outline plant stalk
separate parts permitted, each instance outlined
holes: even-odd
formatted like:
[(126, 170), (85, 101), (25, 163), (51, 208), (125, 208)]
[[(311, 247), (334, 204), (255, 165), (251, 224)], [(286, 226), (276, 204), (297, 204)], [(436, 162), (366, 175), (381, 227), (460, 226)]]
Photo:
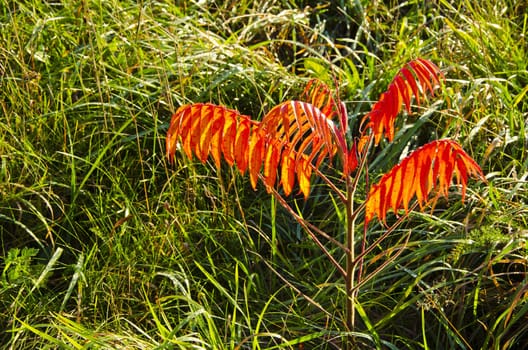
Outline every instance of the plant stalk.
[[(355, 252), (354, 248), (355, 244), (354, 235), (355, 227), (354, 204), (354, 199), (355, 187), (349, 175), (347, 179), (346, 208), (346, 245), (347, 249), (346, 256), (346, 271), (345, 278), (346, 300), (345, 310), (346, 324), (347, 332), (353, 332), (355, 328), (355, 304), (356, 300), (355, 283)], [(353, 348), (354, 340), (353, 335), (349, 334), (345, 339), (344, 349), (350, 350)]]
[[(367, 158), (364, 153), (360, 158), (359, 165), (357, 169), (357, 173), (354, 178), (348, 173), (346, 177), (346, 198), (345, 202), (346, 212), (346, 240), (345, 244), (346, 248), (345, 286), (346, 292), (345, 318), (346, 328), (349, 334), (345, 339), (346, 344), (342, 347), (347, 350), (352, 350), (355, 344), (354, 337), (351, 333), (355, 331), (355, 305), (359, 290), (355, 284), (360, 282), (356, 280), (356, 268), (357, 264), (355, 250), (355, 223), (357, 216), (354, 206), (354, 200), (355, 194), (360, 178), (359, 174), (362, 169), (367, 169), (366, 164)], [(363, 152), (369, 148), (374, 136), (370, 133), (367, 143)], [(365, 204), (361, 204), (359, 208), (361, 210)], [(358, 275), (357, 279), (361, 279), (361, 275)]]

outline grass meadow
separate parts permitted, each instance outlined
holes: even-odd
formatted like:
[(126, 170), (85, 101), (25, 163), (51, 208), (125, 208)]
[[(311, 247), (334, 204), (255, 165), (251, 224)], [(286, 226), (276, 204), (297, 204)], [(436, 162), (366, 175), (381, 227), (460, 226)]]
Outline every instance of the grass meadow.
[[(275, 0), (77, 1), (0, 1), (0, 349), (339, 349), (346, 332), (343, 324), (344, 286), (335, 270), (298, 223), (260, 186), (253, 191), (248, 179), (226, 165), (218, 171), (212, 161), (204, 164), (178, 153), (172, 165), (165, 156), (165, 136), (172, 113), (183, 103), (211, 102), (228, 106), (257, 119), (281, 101), (296, 98), (311, 77), (339, 87), (340, 98), (346, 103), (353, 129), (403, 64), (419, 56), (439, 65), (447, 79), (442, 97), (399, 117), (395, 143), (383, 145), (370, 164), (370, 171), (381, 174), (394, 164), (405, 150), (438, 138), (454, 138), (481, 166), (489, 183), (471, 182), (463, 204), (455, 186), (448, 199), (422, 212), (414, 212), (389, 239), (365, 257), (365, 266), (372, 271), (410, 236), (401, 254), (361, 287), (358, 298), (358, 325), (353, 335), (359, 349), (523, 349), (528, 339), (528, 5), (523, 1), (506, 0), (354, 1)], [(342, 238), (344, 208), (339, 207), (326, 186), (313, 177), (311, 198), (296, 194), (287, 198), (298, 214), (337, 238)], [(366, 238), (371, 242), (385, 231), (383, 224), (372, 225)], [(329, 243), (328, 248), (340, 260), (339, 251)]]

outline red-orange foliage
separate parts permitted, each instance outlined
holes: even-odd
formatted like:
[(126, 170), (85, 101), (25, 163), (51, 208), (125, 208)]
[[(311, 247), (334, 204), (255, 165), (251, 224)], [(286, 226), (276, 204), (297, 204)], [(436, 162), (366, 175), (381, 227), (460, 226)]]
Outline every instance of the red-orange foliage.
[(427, 202), (429, 193), (435, 189), (437, 193), (435, 200), (441, 195), (446, 196), (454, 174), (457, 184), (461, 185), (463, 200), (465, 196), (468, 176), (474, 176), (484, 180), (482, 172), (477, 163), (455, 142), (451, 140), (437, 140), (423, 146), (413, 152), (383, 176), (379, 182), (371, 187), (366, 204), (365, 219), (366, 225), (376, 214), (383, 222), (389, 209), (396, 211), (403, 207), (406, 213), (411, 200), (415, 195), (421, 207)]
[[(384, 135), (391, 142), (394, 136), (394, 120), (404, 106), (410, 112), (412, 96), (418, 104), (430, 92), (431, 93), (444, 77), (436, 65), (426, 60), (416, 59), (402, 68), (363, 120), (362, 139), (357, 148), (355, 143), (349, 146), (346, 139), (347, 123), (347, 114), (344, 104), (334, 99), (328, 87), (315, 79), (308, 84), (303, 95), (303, 100), (286, 101), (273, 108), (259, 121), (222, 106), (205, 103), (185, 105), (179, 108), (172, 117), (166, 140), (166, 152), (171, 161), (179, 144), (188, 157), (192, 158), (193, 153), (204, 163), (210, 154), (218, 168), (223, 157), (230, 166), (236, 165), (242, 174), (248, 171), (254, 189), (262, 170), (264, 182), (268, 191), (276, 184), (278, 175), (285, 195), (289, 195), (293, 190), (296, 177), (301, 192), (308, 198), (310, 190), (310, 179), (313, 172), (326, 159), (332, 159), (337, 153), (342, 162), (344, 176), (350, 175), (358, 165), (358, 152), (368, 152), (368, 145), (364, 144), (368, 131), (372, 132), (376, 146)], [(454, 175), (462, 188), (462, 195), (465, 195), (468, 175), (483, 179), (481, 168), (452, 140), (442, 140), (430, 143), (417, 150), (382, 177), (381, 181), (371, 188), (366, 205), (366, 224), (376, 215), (383, 221), (389, 209), (397, 210), (403, 207), (407, 213), (410, 201), (415, 195), (420, 205), (424, 204), (433, 188), (445, 195)]]
[[(169, 159), (173, 158), (179, 141), (190, 159), (194, 153), (200, 161), (205, 162), (210, 153), (218, 167), (222, 155), (230, 166), (235, 164), (242, 174), (248, 169), (252, 186), (256, 187), (258, 176), (262, 168), (266, 186), (271, 188), (275, 185), (278, 169), (280, 169), (280, 182), (287, 196), (293, 190), (296, 173), (301, 192), (307, 197), (310, 191), (310, 179), (314, 166), (318, 167), (325, 158), (331, 158), (336, 153), (335, 134), (338, 131), (334, 124), (321, 110), (310, 103), (301, 101), (287, 101), (275, 107), (259, 122), (225, 107), (209, 104), (194, 104), (181, 106), (173, 115), (167, 136), (166, 149)], [(329, 104), (322, 108), (329, 110)]]
[(394, 135), (394, 120), (401, 110), (404, 102), (407, 112), (410, 112), (411, 102), (411, 97), (414, 96), (418, 106), (420, 103), (420, 95), (426, 96), (427, 90), (433, 95), (435, 86), (439, 84), (443, 76), (438, 67), (431, 62), (423, 59), (418, 59), (408, 63), (398, 73), (390, 84), (388, 88), (374, 105), (369, 113), (365, 115), (363, 122), (369, 120), (365, 127), (372, 129), (375, 139), (375, 145), (379, 143), (384, 132), (388, 140), (392, 142)]

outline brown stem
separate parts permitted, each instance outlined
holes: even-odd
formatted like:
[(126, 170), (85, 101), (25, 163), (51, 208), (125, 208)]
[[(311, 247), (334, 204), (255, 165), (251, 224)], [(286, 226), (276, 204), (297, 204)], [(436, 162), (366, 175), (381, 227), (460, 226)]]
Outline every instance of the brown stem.
[[(354, 185), (349, 176), (348, 175), (347, 180), (346, 220), (346, 245), (347, 249), (346, 256), (346, 272), (345, 283), (346, 299), (345, 312), (347, 332), (353, 332), (355, 328), (355, 304), (356, 300), (355, 285), (355, 252), (354, 247), (355, 243), (354, 238), (355, 225), (354, 210), (354, 200), (353, 200), (355, 189)], [(348, 350), (352, 349), (354, 343), (354, 339), (352, 335), (348, 335), (345, 339), (344, 348)]]
[[(270, 187), (268, 188), (281, 205), (286, 209), (303, 228), (321, 250), (325, 254), (329, 260), (336, 268), (341, 275), (346, 279), (346, 272), (335, 258), (331, 254), (328, 250), (317, 237), (315, 233), (311, 230), (316, 227), (311, 224), (307, 223), (302, 217), (298, 215), (277, 191), (274, 188)], [(346, 249), (342, 244), (338, 242), (323, 231), (317, 228), (316, 231), (318, 234), (328, 239), (339, 246)]]
[(321, 178), (338, 196), (341, 201), (341, 202), (345, 203), (346, 201), (346, 197), (338, 187), (325, 175), (318, 169), (314, 166), (313, 169), (317, 176)]
[[(358, 211), (354, 209), (354, 197), (360, 178), (360, 174), (364, 169), (368, 176), (367, 163), (367, 151), (372, 141), (373, 137), (371, 133), (364, 149), (360, 154), (359, 165), (356, 171), (356, 176), (352, 178), (349, 173), (347, 174), (346, 183), (346, 199), (345, 203), (346, 209), (346, 267), (345, 286), (346, 294), (345, 317), (347, 331), (351, 333), (355, 330), (355, 304), (357, 301), (358, 289), (356, 285), (359, 281), (360, 275), (356, 281), (356, 267), (359, 261), (355, 255), (355, 223), (357, 216), (362, 210), (366, 203), (361, 204)], [(353, 350), (355, 342), (353, 335), (348, 335), (345, 339), (344, 349)]]
[(409, 230), (404, 242), (400, 247), (396, 247), (392, 248), (392, 251), (395, 251), (394, 256), (390, 257), (383, 263), (377, 268), (373, 271), (368, 273), (355, 287), (356, 289), (356, 294), (360, 288), (373, 278), (381, 271), (398, 257), (400, 256), (407, 246), (411, 235), (412, 230)]
[[(408, 212), (407, 214), (400, 216), (394, 224), (390, 227), (377, 239), (356, 257), (358, 261), (371, 252), (397, 228), (398, 228), (402, 221), (406, 219), (408, 216)], [(409, 210), (409, 212), (412, 212), (417, 207), (418, 203), (417, 202), (413, 204)]]

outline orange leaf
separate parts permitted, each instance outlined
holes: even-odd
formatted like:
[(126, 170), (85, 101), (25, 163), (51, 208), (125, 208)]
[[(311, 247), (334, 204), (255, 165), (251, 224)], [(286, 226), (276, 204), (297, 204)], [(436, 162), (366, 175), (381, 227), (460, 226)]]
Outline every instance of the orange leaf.
[(299, 184), (300, 190), (304, 195), (305, 199), (308, 197), (310, 190), (310, 180), (312, 172), (312, 168), (309, 162), (305, 157), (301, 157), (297, 162), (296, 166), (296, 170)]
[(198, 131), (199, 135), (198, 142), (195, 153), (203, 164), (208, 158), (211, 139), (212, 138), (211, 131), (212, 124), (215, 122), (215, 116), (218, 115), (214, 113), (211, 106), (208, 106), (208, 108), (203, 108), (202, 110), (200, 124), (200, 128)]
[(166, 140), (166, 151), (169, 162), (171, 162), (175, 154), (178, 144), (178, 140), (180, 137), (180, 133), (179, 133), (181, 129), (182, 121), (186, 119), (185, 116), (189, 111), (189, 106), (182, 106), (172, 116), (167, 135)]
[(482, 171), (476, 162), (455, 142), (451, 140), (438, 140), (423, 146), (413, 152), (400, 163), (383, 176), (379, 182), (371, 187), (366, 203), (365, 216), (366, 225), (376, 215), (383, 223), (389, 209), (396, 211), (402, 207), (408, 212), (408, 204), (415, 195), (421, 207), (427, 202), (430, 191), (434, 189), (437, 191), (437, 196), (433, 201), (440, 195), (446, 196), (454, 174), (457, 178), (457, 182), (462, 188), (462, 198), (464, 198), (468, 175), (485, 181)]
[[(222, 133), (224, 126), (225, 121), (224, 116), (223, 109), (215, 108), (214, 111), (214, 120), (211, 124), (211, 135), (209, 143), (210, 147), (210, 152), (215, 162), (216, 167), (219, 168), (221, 160), (221, 143), (220, 141), (222, 137)], [(205, 144), (202, 149), (209, 149)]]
[(274, 186), (276, 179), (278, 166), (280, 159), (281, 148), (279, 142), (274, 141), (270, 143), (265, 151), (264, 170), (264, 176), (266, 185), (270, 187)]
[(285, 195), (288, 196), (292, 192), (293, 186), (295, 179), (295, 157), (293, 152), (289, 151), (285, 151), (282, 153), (281, 168), (281, 183), (284, 190)]
[(251, 185), (255, 190), (257, 183), (258, 177), (262, 164), (264, 153), (265, 140), (264, 133), (259, 127), (251, 134), (249, 146), (249, 172)]
[[(397, 211), (400, 206), (402, 200), (403, 194), (403, 189), (405, 182), (404, 175), (407, 175), (402, 171), (395, 171), (392, 179), (391, 184), (389, 191), (390, 195), (387, 199), (387, 204), (393, 211)], [(401, 168), (406, 168), (407, 163), (405, 161), (397, 165)]]
[[(247, 144), (247, 135), (251, 122), (249, 117), (242, 115), (236, 111), (228, 109), (224, 107), (206, 103), (199, 103), (181, 106), (172, 116), (166, 140), (166, 151), (170, 161), (173, 158), (180, 141), (183, 149), (188, 158), (192, 158), (193, 152), (201, 162), (205, 162), (209, 154), (211, 154), (217, 167), (219, 167), (221, 154), (223, 154), (228, 164), (232, 166), (235, 160), (235, 145), (238, 144), (242, 147), (247, 149), (247, 145), (244, 147), (244, 136)], [(243, 161), (239, 162), (243, 165)]]
[[(407, 158), (401, 163), (406, 162), (402, 165), (407, 171), (405, 174), (401, 190), (401, 202), (405, 211), (408, 212), (408, 206), (411, 199), (413, 195), (413, 187), (417, 173), (417, 169), (416, 165), (417, 159), (413, 157)], [(399, 202), (398, 205), (393, 206), (393, 210), (398, 210), (396, 209), (400, 206)], [(418, 193), (418, 189), (414, 189), (416, 193), (417, 198), (420, 198)]]
[(249, 153), (248, 151), (249, 147), (249, 143), (250, 133), (251, 124), (249, 120), (241, 120), (236, 134), (235, 143), (234, 157), (238, 168), (242, 175), (244, 174), (248, 166)]
[[(309, 182), (313, 165), (318, 167), (325, 158), (331, 158), (337, 151), (335, 139), (335, 127), (332, 121), (319, 109), (308, 102), (296, 101), (287, 101), (275, 107), (267, 113), (261, 122), (260, 128), (267, 131), (266, 147), (270, 147), (270, 142), (278, 140), (287, 147), (287, 151), (283, 150), (281, 155), (276, 155), (281, 167), (281, 181), (285, 194), (291, 193), (295, 179), (293, 175), (297, 170), (297, 177), (302, 191), (307, 197), (310, 189)], [(316, 99), (316, 103), (323, 103)], [(315, 165), (311, 162), (316, 161)]]
[(183, 135), (182, 133), (183, 148), (188, 158), (192, 159), (192, 152), (195, 147), (192, 142), (193, 136), (193, 130), (197, 130), (196, 125), (199, 124), (200, 119), (199, 114), (200, 110), (195, 109), (196, 106), (191, 106), (191, 110), (189, 114), (188, 113), (187, 123), (184, 124), (186, 128), (182, 129)]
[(224, 113), (224, 128), (221, 142), (222, 148), (222, 152), (227, 163), (231, 166), (233, 165), (235, 160), (234, 155), (234, 148), (236, 140), (237, 128), (237, 124), (236, 115), (239, 113), (235, 111), (225, 110)]
[(337, 105), (332, 95), (330, 88), (326, 84), (321, 81), (316, 79), (311, 79), (308, 83), (303, 93), (306, 102), (308, 102), (312, 105), (320, 110), (328, 119), (332, 119), (337, 112)]

